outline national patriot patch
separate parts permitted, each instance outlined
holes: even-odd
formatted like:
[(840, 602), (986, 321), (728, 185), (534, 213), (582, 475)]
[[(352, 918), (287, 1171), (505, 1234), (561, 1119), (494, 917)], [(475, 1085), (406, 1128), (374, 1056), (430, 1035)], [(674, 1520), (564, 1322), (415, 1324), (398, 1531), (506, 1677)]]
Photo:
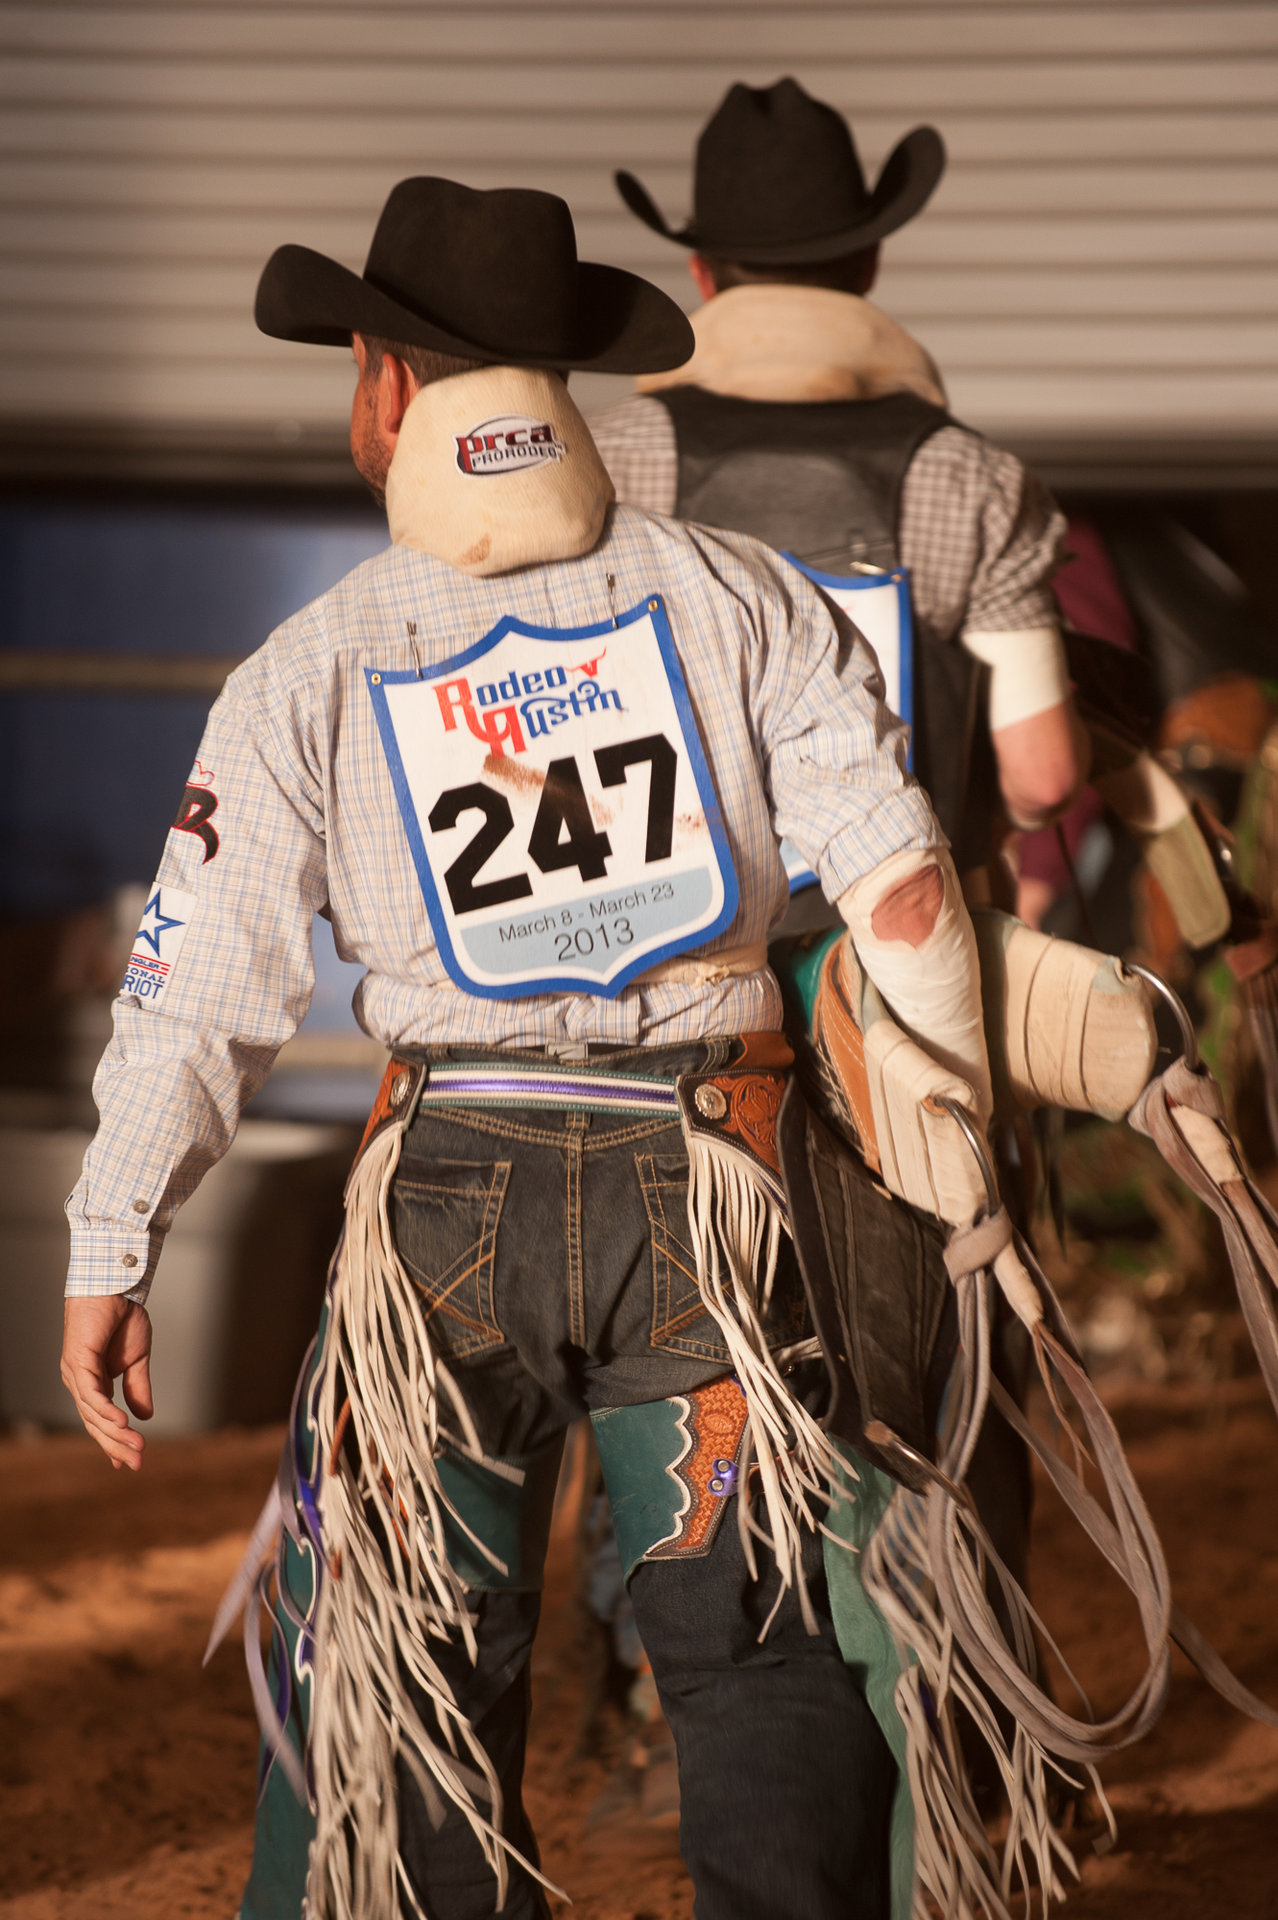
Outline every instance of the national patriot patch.
[(198, 896), (194, 893), (157, 883), (152, 890), (136, 935), (120, 993), (154, 1005), (161, 1001), (198, 905)]

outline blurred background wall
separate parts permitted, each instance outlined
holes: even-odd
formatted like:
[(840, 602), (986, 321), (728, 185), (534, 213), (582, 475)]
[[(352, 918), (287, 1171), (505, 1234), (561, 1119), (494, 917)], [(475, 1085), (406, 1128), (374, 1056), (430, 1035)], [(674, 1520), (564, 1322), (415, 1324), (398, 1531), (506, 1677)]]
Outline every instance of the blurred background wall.
[[(41, 0), (0, 7), (0, 1290), (0, 1419), (61, 1419), (54, 1355), (65, 1232), (59, 1207), (93, 1123), (89, 1084), (130, 937), (209, 704), (226, 672), (283, 618), (385, 542), (384, 523), (357, 483), (344, 446), (353, 368), (346, 354), (265, 340), (250, 318), (256, 274), (282, 240), (312, 245), (358, 268), (388, 187), (410, 172), (552, 189), (572, 205), (582, 254), (640, 270), (692, 305), (684, 256), (623, 212), (611, 170), (632, 167), (676, 219), (689, 207), (695, 134), (732, 80), (766, 84), (788, 71), (851, 118), (870, 177), (902, 131), (927, 120), (945, 135), (951, 167), (926, 214), (888, 242), (876, 300), (922, 339), (944, 371), (955, 413), (1026, 454), (1080, 514), (1170, 512), (1260, 610), (1278, 615), (1278, 10), (1272, 4), (891, 0), (878, 4), (601, 4), (435, 5)], [(160, 1406), (178, 1426), (278, 1414), (336, 1221), (340, 1171), (378, 1063), (348, 1015), (351, 982), (317, 922), (317, 1002), (232, 1152), (178, 1226), (156, 1293)], [(582, 376), (573, 389), (585, 411), (625, 392), (624, 381)]]
[[(68, 445), (82, 468), (92, 438), (121, 465), (206, 476), (345, 479), (340, 430), (350, 379), (342, 356), (265, 341), (250, 324), (254, 280), (267, 253), (286, 237), (361, 265), (373, 215), (396, 178), (436, 171), (482, 186), (520, 182), (559, 191), (573, 206), (584, 254), (629, 266), (686, 295), (683, 255), (625, 214), (610, 182), (615, 165), (637, 169), (667, 208), (686, 208), (694, 134), (732, 79), (766, 84), (787, 70), (851, 117), (867, 162), (875, 168), (905, 127), (928, 120), (944, 131), (952, 164), (931, 208), (886, 248), (880, 302), (921, 336), (947, 374), (957, 413), (1018, 444), (1111, 464), (1120, 452), (1244, 473), (1266, 458), (1278, 419), (1278, 12), (1271, 4), (916, 0), (780, 6), (769, 0), (490, 5), (355, 4), (44, 1), (0, 7), (4, 163), (0, 210), (0, 412), (6, 446), (49, 468)], [(607, 388), (581, 380), (588, 403)]]

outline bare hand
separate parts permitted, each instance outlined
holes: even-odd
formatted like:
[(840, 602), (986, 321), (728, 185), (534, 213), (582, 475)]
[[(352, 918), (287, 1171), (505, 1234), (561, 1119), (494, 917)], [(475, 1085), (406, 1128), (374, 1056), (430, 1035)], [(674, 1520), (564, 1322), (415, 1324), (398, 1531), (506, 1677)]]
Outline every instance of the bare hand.
[(146, 1309), (119, 1294), (66, 1300), (60, 1377), (72, 1396), (86, 1430), (108, 1456), (114, 1466), (140, 1470), (144, 1439), (129, 1425), (127, 1413), (112, 1398), (114, 1378), (122, 1374), (125, 1403), (137, 1419), (150, 1419), (153, 1409), (149, 1372), (152, 1328)]

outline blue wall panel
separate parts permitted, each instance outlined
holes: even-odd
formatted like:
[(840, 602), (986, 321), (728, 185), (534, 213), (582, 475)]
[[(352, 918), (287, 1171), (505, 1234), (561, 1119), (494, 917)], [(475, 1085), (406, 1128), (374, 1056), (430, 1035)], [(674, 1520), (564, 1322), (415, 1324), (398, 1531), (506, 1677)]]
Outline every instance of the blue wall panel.
[[(0, 646), (25, 650), (246, 657), (276, 626), (386, 544), (385, 520), (373, 503), (240, 503), (196, 500), (49, 500), (0, 502)], [(209, 701), (187, 697), (0, 693), (0, 913), (20, 916), (63, 912), (103, 900), (119, 885), (150, 880), (198, 743)]]

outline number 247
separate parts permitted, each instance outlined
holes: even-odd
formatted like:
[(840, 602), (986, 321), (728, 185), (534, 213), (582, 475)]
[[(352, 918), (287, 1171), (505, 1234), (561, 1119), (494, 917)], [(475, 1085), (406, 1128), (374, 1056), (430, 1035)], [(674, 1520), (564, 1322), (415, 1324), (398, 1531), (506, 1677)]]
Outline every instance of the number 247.
[[(534, 884), (526, 872), (479, 882), (476, 876), (515, 828), (509, 802), (503, 794), (479, 781), (446, 790), (439, 796), (427, 819), (432, 833), (450, 831), (466, 811), (482, 812), (484, 823), (443, 875), (454, 913), (460, 915), (532, 896)], [(528, 844), (528, 853), (541, 872), (549, 873), (576, 866), (584, 883), (606, 878), (606, 862), (613, 850), (607, 833), (595, 828), (576, 759), (571, 756), (550, 761)], [(597, 749), (593, 756), (600, 783), (606, 788), (625, 784), (631, 766), (647, 763), (651, 769), (644, 860), (649, 863), (671, 856), (678, 752), (661, 733)]]

